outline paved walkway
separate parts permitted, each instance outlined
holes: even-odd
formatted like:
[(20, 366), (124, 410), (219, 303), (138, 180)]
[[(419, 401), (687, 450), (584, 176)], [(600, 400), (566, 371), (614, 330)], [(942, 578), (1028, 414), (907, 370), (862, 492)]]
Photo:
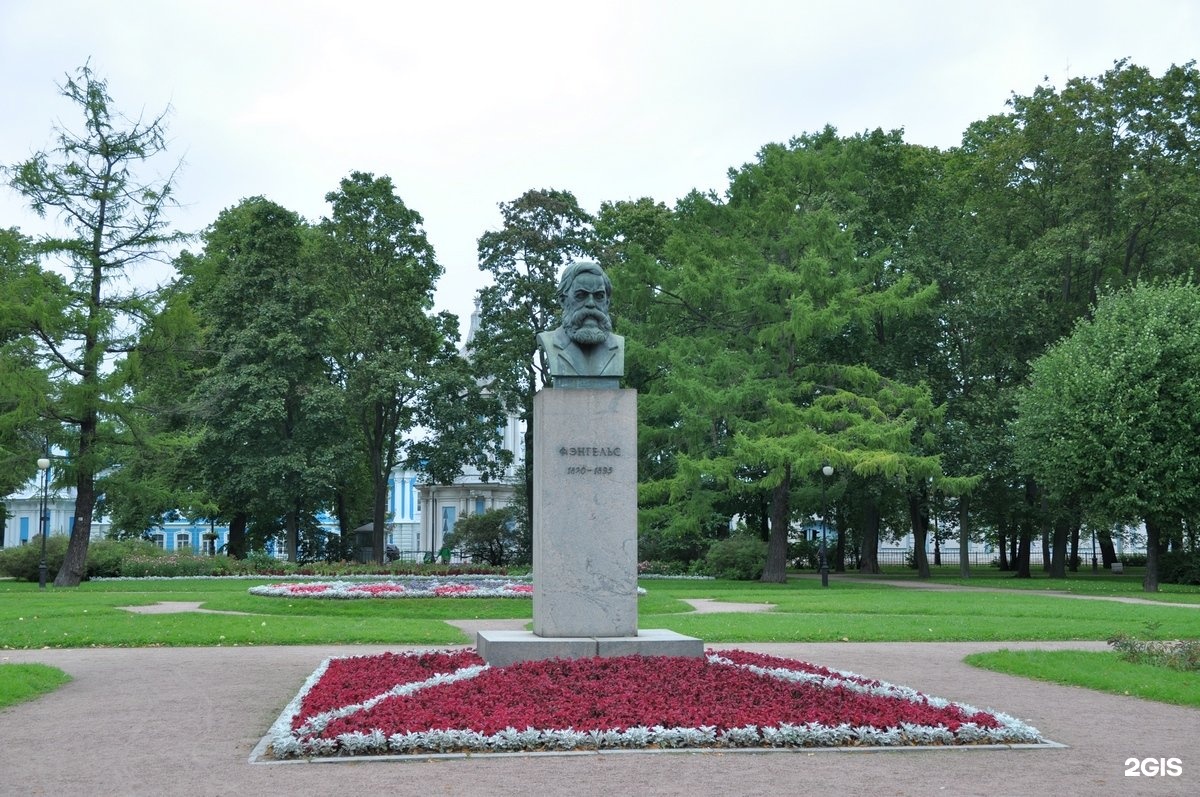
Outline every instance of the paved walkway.
[[(7, 795), (422, 795), (745, 795), (774, 794), (969, 795), (1194, 795), (1200, 793), (1200, 711), (1074, 688), (1032, 682), (969, 667), (961, 661), (967, 653), (1002, 648), (1104, 649), (1103, 643), (979, 643), (888, 643), (748, 644), (736, 647), (792, 657), (908, 685), (934, 695), (1007, 712), (1028, 722), (1064, 749), (899, 751), (889, 752), (658, 753), (488, 758), (398, 762), (372, 761), (270, 764), (248, 764), (252, 749), (318, 663), (329, 655), (361, 655), (390, 649), (378, 646), (98, 649), (0, 651), (0, 661), (48, 663), (66, 670), (75, 680), (38, 700), (0, 711), (0, 793)], [(1183, 774), (1177, 777), (1125, 777), (1127, 758), (1173, 758), (1182, 760)]]

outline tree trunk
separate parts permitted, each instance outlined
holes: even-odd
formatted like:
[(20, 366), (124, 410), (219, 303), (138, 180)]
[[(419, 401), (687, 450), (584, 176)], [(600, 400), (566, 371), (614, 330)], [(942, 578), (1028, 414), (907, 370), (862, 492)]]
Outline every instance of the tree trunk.
[(767, 558), (761, 581), (772, 583), (785, 583), (787, 579), (786, 565), (790, 512), (791, 466), (786, 466), (782, 482), (772, 490), (771, 513), (771, 526), (768, 544)]
[(372, 561), (377, 564), (384, 565), (386, 538), (386, 516), (388, 487), (387, 486), (387, 474), (380, 474), (376, 468), (372, 512)]
[(226, 549), (228, 556), (237, 559), (244, 559), (246, 555), (246, 532), (247, 518), (245, 514), (240, 512), (234, 514), (230, 520), (228, 537)]
[(1097, 532), (1097, 539), (1101, 554), (1102, 565), (1105, 569), (1109, 569), (1113, 563), (1117, 561), (1115, 546), (1110, 531), (1107, 529)]
[(837, 529), (834, 560), (832, 564), (834, 572), (841, 573), (845, 573), (845, 561), (846, 553), (845, 536), (842, 524), (836, 522), (832, 528)]
[[(95, 495), (94, 477), (85, 471), (85, 467), (80, 467), (77, 480), (77, 495), (74, 510), (74, 526), (69, 528), (70, 537), (64, 561), (53, 582), (56, 587), (74, 587), (79, 585), (86, 575), (86, 564)], [(44, 532), (49, 535), (48, 526)]]
[(881, 516), (877, 502), (873, 498), (866, 501), (863, 508), (864, 520), (859, 572), (870, 574), (877, 574), (881, 572), (878, 562), (878, 547)]
[(970, 533), (969, 528), (969, 504), (967, 496), (961, 496), (959, 500), (959, 560), (960, 578), (971, 578), (969, 558)]
[(1068, 561), (1068, 570), (1071, 572), (1078, 572), (1079, 565), (1081, 560), (1079, 551), (1081, 524), (1076, 520), (1071, 522), (1070, 549), (1070, 557)]
[[(86, 575), (86, 564), (95, 500), (95, 482), (91, 462), (98, 432), (98, 413), (93, 409), (85, 409), (79, 428), (79, 448), (77, 454), (76, 500), (74, 510), (74, 525), (68, 527), (70, 538), (63, 563), (53, 582), (56, 587), (77, 587)], [(88, 378), (90, 358), (85, 355), (85, 367), (84, 382), (95, 381)], [(89, 335), (88, 344), (95, 345)], [(49, 537), (49, 527), (44, 531)]]
[(1050, 578), (1066, 578), (1066, 562), (1068, 551), (1068, 542), (1071, 524), (1068, 518), (1061, 518), (1055, 521), (1053, 528), (1052, 550), (1050, 572)]
[(910, 493), (908, 498), (914, 543), (914, 556), (918, 577), (925, 579), (932, 577), (925, 549), (926, 545), (929, 519), (921, 497), (915, 493)]
[(997, 532), (997, 545), (999, 565), (999, 570), (1003, 571), (1007, 571), (1011, 568), (1008, 550), (1009, 535), (1007, 533), (1007, 528), (1006, 523), (1002, 521)]
[(1033, 533), (1030, 523), (1022, 523), (1018, 541), (1018, 550), (1014, 562), (1015, 578), (1031, 578), (1031, 552)]
[(299, 521), (298, 514), (294, 509), (285, 513), (285, 548), (287, 560), (294, 563), (298, 561), (298, 523)]
[(1164, 530), (1169, 526), (1160, 518), (1153, 518), (1147, 517), (1145, 521), (1146, 531), (1146, 546), (1147, 554), (1146, 571), (1143, 582), (1143, 589), (1147, 592), (1159, 592), (1158, 568), (1161, 542), (1164, 538)]

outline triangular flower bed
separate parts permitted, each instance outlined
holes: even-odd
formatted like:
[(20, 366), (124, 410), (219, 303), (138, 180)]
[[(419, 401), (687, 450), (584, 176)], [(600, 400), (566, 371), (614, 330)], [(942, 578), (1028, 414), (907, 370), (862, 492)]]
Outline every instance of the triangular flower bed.
[(472, 649), (332, 658), (321, 664), (267, 734), (269, 758), (672, 748), (807, 748), (1044, 743), (1037, 730), (1011, 717), (928, 696), (911, 689), (784, 658), (735, 650), (709, 653), (703, 658), (637, 656), (524, 662), (498, 668), (489, 667)]

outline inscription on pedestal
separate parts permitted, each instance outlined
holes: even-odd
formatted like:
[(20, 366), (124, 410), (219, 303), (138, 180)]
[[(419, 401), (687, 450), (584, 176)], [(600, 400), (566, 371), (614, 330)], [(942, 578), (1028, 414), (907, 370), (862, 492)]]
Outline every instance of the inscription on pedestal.
[(637, 635), (636, 530), (636, 391), (604, 389), (592, 390), (544, 390), (535, 396), (534, 417), (534, 635), (551, 637), (618, 637)]

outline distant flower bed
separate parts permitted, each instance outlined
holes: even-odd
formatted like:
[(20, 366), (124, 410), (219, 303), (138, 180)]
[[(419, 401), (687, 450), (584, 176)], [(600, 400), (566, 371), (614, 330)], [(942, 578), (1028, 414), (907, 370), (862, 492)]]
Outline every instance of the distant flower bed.
[(911, 689), (788, 659), (740, 651), (710, 652), (701, 658), (635, 656), (523, 662), (504, 667), (490, 668), (473, 650), (457, 650), (326, 659), (268, 732), (273, 757), (496, 752), (626, 748), (753, 748), (1003, 744), (1042, 744), (1039, 731), (1009, 716), (924, 695)]
[(533, 587), (529, 582), (498, 578), (451, 579), (414, 577), (403, 579), (390, 579), (382, 581), (333, 581), (282, 583), (252, 587), (249, 592), (255, 595), (275, 597), (293, 597), (337, 599), (382, 598), (468, 597), (527, 598), (532, 597)]

